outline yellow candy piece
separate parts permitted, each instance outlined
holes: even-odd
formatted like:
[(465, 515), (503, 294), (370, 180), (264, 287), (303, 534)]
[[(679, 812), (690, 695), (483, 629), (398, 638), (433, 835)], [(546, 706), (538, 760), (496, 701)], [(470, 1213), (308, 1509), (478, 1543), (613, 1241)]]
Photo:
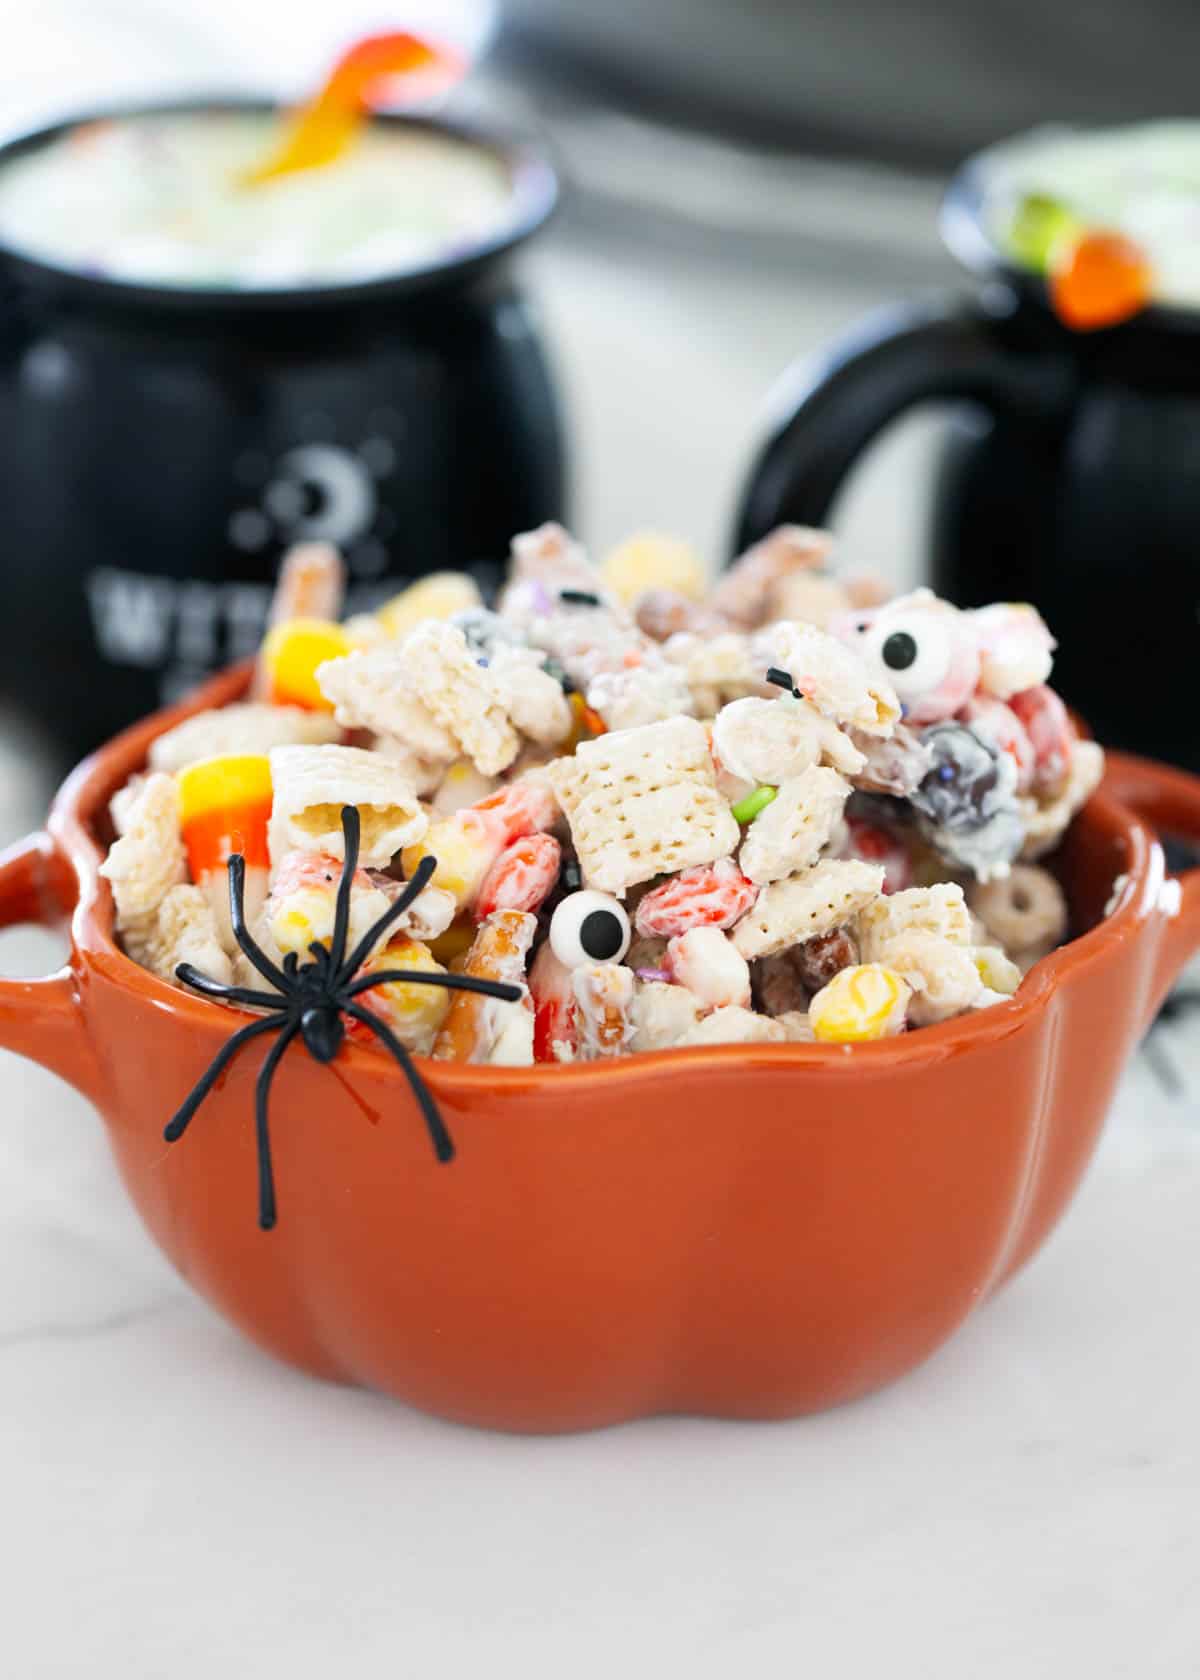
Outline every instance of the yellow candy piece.
[(331, 893), (316, 886), (298, 888), (289, 894), (283, 904), (270, 919), (270, 934), (281, 953), (294, 952), (307, 960), (310, 944), (317, 942), (328, 945), (332, 935), (334, 911), (334, 899)]
[(812, 1000), (809, 1007), (809, 1021), (815, 1040), (828, 1043), (852, 1043), (872, 1041), (899, 1032), (903, 1026), (911, 989), (899, 975), (880, 964), (867, 964), (842, 969)]
[(267, 697), (275, 704), (293, 704), (310, 710), (333, 711), (333, 704), (324, 697), (316, 680), (316, 670), (327, 661), (344, 656), (352, 650), (353, 643), (340, 624), (320, 619), (295, 619), (277, 625), (268, 632), (260, 651), (260, 663), (266, 678)]
[(636, 534), (611, 551), (602, 562), (600, 569), (604, 582), (627, 605), (649, 589), (668, 589), (696, 601), (702, 600), (707, 592), (708, 580), (704, 565), (690, 545), (680, 539), (656, 532), (649, 531)]
[(431, 879), (433, 885), (452, 893), (459, 909), (467, 907), (474, 899), (495, 854), (495, 848), (463, 822), (461, 817), (456, 816), (432, 823), (421, 841), (402, 852), (402, 865), (405, 877), (410, 880), (422, 858), (429, 855), (437, 859), (437, 867)]
[[(372, 989), (371, 997), (384, 1003), (386, 1018), (407, 1045), (414, 1039), (437, 1033), (449, 1008), (452, 996), (449, 990), (416, 982), (395, 981)], [(364, 966), (365, 972), (396, 968), (444, 974), (446, 970), (426, 944), (402, 936), (394, 940), (373, 956)]]
[(432, 573), (414, 583), (377, 609), (376, 616), (390, 638), (401, 638), (423, 621), (433, 619), (442, 620), (481, 604), (480, 592), (473, 579), (466, 573), (447, 571)]
[(269, 758), (264, 754), (219, 755), (190, 764), (177, 774), (181, 826), (186, 827), (196, 818), (213, 811), (256, 806), (265, 802), (270, 807), (273, 792)]

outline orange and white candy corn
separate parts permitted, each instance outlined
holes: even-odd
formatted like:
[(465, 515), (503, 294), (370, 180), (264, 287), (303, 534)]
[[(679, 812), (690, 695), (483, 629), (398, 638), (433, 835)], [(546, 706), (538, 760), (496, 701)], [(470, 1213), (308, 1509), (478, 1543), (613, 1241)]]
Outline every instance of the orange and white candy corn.
[(228, 858), (237, 853), (245, 859), (245, 902), (247, 919), (254, 920), (265, 901), (268, 871), (268, 829), (272, 809), (273, 789), (270, 761), (265, 754), (225, 754), (197, 761), (180, 771), (177, 778), (181, 832), (192, 880), (206, 890), (223, 927), (229, 926)]

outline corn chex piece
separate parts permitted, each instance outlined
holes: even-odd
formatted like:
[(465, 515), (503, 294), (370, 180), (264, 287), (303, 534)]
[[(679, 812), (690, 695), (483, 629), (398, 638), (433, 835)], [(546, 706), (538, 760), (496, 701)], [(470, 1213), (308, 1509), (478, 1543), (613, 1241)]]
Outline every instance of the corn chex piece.
[(110, 882), (116, 909), (116, 930), (123, 934), (129, 925), (154, 913), (171, 887), (186, 880), (186, 856), (181, 831), (178, 791), (174, 777), (156, 772), (145, 779), (135, 798), (123, 812), (124, 830), (120, 838), (115, 841), (99, 871)]
[(506, 768), (517, 755), (520, 743), (487, 672), (477, 664), (459, 627), (446, 623), (425, 622), (401, 644), (410, 682), (432, 714), (483, 774), (494, 775)]
[(696, 719), (679, 718), (612, 734), (581, 744), (573, 758), (559, 760), (549, 767), (548, 776), (569, 823), (586, 885), (618, 895), (639, 882), (730, 855), (740, 838), (739, 827), (717, 789), (706, 732)]
[(888, 736), (901, 717), (900, 701), (889, 683), (872, 672), (853, 649), (811, 624), (782, 620), (759, 631), (752, 640), (752, 655), (759, 673), (771, 666), (788, 672), (797, 691), (833, 722), (860, 730), (869, 735)]
[(269, 835), (270, 858), (277, 864), (289, 850), (324, 852), (336, 858), (345, 857), (341, 812), (346, 805), (358, 808), (361, 827), (360, 860), (364, 866), (384, 867), (399, 850), (421, 839), (429, 823), (408, 778), (378, 755), (360, 749), (336, 745), (288, 746), (273, 749), (269, 756), (275, 793)]
[(881, 898), (865, 907), (857, 920), (862, 958), (865, 962), (885, 961), (887, 948), (898, 937), (912, 931), (929, 933), (963, 947), (971, 944), (971, 917), (961, 886), (955, 883), (941, 882), (929, 887), (913, 887)]
[(731, 936), (734, 946), (748, 959), (771, 955), (837, 929), (849, 921), (883, 891), (884, 869), (856, 860), (824, 859), (802, 874), (765, 886), (752, 910), (736, 925)]
[(379, 647), (354, 651), (318, 667), (317, 679), (339, 723), (349, 728), (362, 728), (396, 741), (404, 751), (419, 760), (447, 764), (459, 755), (454, 738), (429, 711), (413, 684), (402, 646), (392, 642)]
[(762, 886), (800, 872), (814, 863), (836, 830), (852, 788), (836, 771), (812, 765), (796, 777), (779, 785), (776, 798), (757, 816), (748, 829), (739, 858), (739, 867), (748, 879)]
[(148, 754), (150, 768), (175, 773), (200, 760), (231, 754), (265, 754), (274, 746), (290, 744), (318, 744), (336, 741), (341, 733), (338, 723), (327, 713), (264, 703), (244, 702), (198, 713), (154, 740)]
[(730, 1005), (715, 1010), (699, 1021), (676, 1042), (680, 1048), (725, 1043), (776, 1043), (785, 1041), (786, 1035), (784, 1028), (776, 1021), (739, 1006)]

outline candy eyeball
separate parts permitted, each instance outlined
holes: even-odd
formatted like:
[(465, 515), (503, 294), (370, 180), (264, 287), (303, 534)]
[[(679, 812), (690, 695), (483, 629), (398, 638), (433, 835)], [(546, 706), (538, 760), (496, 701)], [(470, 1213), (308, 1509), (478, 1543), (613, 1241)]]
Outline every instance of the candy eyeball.
[(549, 938), (554, 954), (565, 967), (572, 969), (586, 963), (620, 961), (628, 949), (631, 937), (629, 918), (622, 904), (615, 898), (597, 891), (586, 889), (569, 895), (560, 902), (551, 920)]
[(865, 627), (851, 632), (853, 644), (868, 663), (889, 681), (903, 704), (908, 721), (917, 724), (933, 723), (952, 716), (975, 690), (979, 675), (979, 655), (975, 637), (958, 610), (923, 590), (901, 598), (858, 622)]

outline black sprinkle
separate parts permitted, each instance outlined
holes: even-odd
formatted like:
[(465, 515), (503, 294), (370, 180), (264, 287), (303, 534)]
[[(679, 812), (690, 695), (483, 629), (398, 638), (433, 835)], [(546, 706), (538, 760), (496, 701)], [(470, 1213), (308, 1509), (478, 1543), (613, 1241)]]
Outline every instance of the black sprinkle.
[(770, 667), (766, 673), (766, 679), (768, 683), (786, 690), (794, 695), (796, 691), (793, 679), (790, 673), (777, 667)]
[(599, 607), (603, 604), (598, 595), (589, 591), (573, 589), (564, 589), (559, 592), (559, 599), (566, 604)]

